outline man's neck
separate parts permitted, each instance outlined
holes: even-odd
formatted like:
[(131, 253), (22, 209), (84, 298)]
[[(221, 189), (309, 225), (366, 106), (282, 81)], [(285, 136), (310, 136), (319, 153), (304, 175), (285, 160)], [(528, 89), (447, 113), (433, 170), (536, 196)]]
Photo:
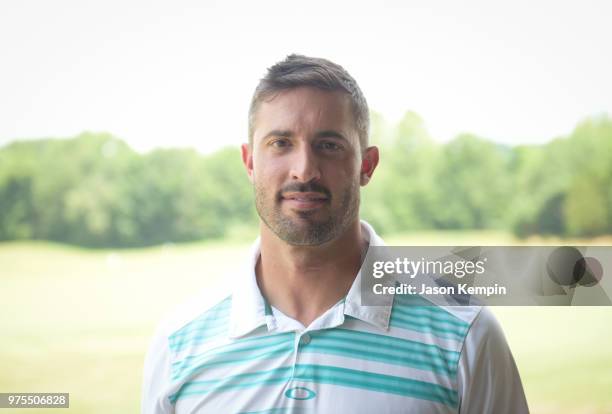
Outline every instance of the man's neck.
[(293, 246), (278, 238), (265, 224), (261, 224), (261, 255), (256, 266), (257, 282), (262, 293), (270, 304), (287, 315), (299, 321), (306, 327), (314, 320), (346, 296), (360, 268), (362, 251), (365, 246), (359, 221), (355, 221), (341, 237), (319, 246)]

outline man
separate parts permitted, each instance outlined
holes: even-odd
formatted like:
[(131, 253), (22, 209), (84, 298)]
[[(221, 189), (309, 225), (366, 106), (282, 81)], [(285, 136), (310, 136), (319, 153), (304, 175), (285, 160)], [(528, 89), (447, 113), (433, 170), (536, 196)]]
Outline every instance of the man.
[(261, 219), (260, 236), (253, 249), (252, 261), (243, 275), (232, 275), (233, 293), (212, 306), (200, 305), (160, 327), (146, 360), (142, 407), (143, 413), (528, 413), (518, 372), (499, 326), (487, 310), (477, 307), (450, 308), (405, 306), (399, 297), (383, 306), (362, 306), (360, 300), (360, 266), (368, 246), (384, 243), (367, 223), (359, 221), (360, 187), (370, 182), (379, 160), (378, 148), (368, 145), (368, 106), (356, 82), (343, 68), (327, 60), (294, 55), (271, 67), (256, 89), (249, 113), (249, 143), (242, 146), (242, 160), (254, 188), (257, 211)]

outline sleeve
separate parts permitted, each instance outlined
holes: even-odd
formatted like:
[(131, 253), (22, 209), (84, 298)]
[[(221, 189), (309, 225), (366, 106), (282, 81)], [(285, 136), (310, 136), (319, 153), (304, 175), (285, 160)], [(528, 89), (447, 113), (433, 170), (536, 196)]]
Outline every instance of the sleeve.
[(478, 413), (483, 414), (528, 414), (529, 411), (519, 373), (501, 327), (489, 309), (482, 308), (473, 323), (466, 337), (460, 357), (458, 369), (458, 381), (460, 400), (460, 414), (466, 414)]
[(167, 335), (162, 327), (159, 327), (150, 345), (145, 359), (141, 400), (141, 414), (174, 414), (174, 406), (170, 403), (167, 393), (170, 388), (170, 358)]

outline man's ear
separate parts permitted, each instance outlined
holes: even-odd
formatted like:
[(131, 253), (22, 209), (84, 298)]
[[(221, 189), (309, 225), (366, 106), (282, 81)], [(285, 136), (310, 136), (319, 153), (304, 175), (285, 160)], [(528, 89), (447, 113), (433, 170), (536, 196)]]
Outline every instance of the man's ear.
[(377, 146), (371, 146), (366, 149), (363, 154), (362, 158), (360, 176), (360, 182), (361, 186), (365, 186), (371, 178), (378, 164), (379, 160), (379, 152)]
[(253, 183), (253, 164), (252, 149), (250, 144), (242, 144), (241, 149), (242, 160), (248, 175), (250, 181)]

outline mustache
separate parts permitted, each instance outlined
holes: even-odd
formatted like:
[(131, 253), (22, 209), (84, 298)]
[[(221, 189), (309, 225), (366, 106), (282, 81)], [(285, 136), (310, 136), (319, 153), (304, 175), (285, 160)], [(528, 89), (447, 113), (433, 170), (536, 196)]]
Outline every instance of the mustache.
[(282, 199), (282, 194), (286, 192), (316, 192), (324, 194), (329, 201), (331, 198), (331, 193), (329, 189), (318, 183), (312, 182), (307, 183), (292, 183), (287, 185), (280, 190), (277, 195), (278, 200)]

